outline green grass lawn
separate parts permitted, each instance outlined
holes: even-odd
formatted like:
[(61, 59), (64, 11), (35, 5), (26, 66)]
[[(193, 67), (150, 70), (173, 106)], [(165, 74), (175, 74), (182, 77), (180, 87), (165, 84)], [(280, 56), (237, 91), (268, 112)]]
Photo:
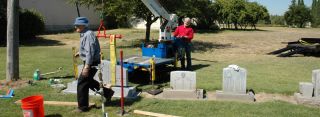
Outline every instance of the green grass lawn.
[[(220, 90), (222, 86), (222, 69), (231, 64), (236, 64), (248, 70), (247, 89), (252, 88), (258, 93), (263, 92), (290, 95), (298, 91), (298, 83), (302, 81), (311, 81), (311, 71), (319, 68), (320, 62), (317, 57), (304, 57), (300, 56), (285, 58), (280, 58), (273, 55), (266, 55), (266, 53), (285, 46), (280, 42), (293, 41), (303, 37), (320, 37), (319, 33), (320, 29), (299, 29), (277, 28), (270, 28), (266, 27), (261, 31), (224, 31), (216, 33), (205, 32), (197, 33), (194, 42), (194, 46), (195, 50), (192, 55), (194, 68), (197, 73), (197, 87), (210, 91)], [(190, 117), (203, 117), (220, 116), (224, 117), (253, 116), (289, 116), (304, 117), (318, 116), (320, 112), (319, 108), (291, 104), (286, 102), (274, 101), (259, 103), (245, 103), (231, 102), (209, 101), (183, 101), (161, 100), (141, 98), (133, 101), (127, 101), (126, 109), (130, 111), (130, 116), (141, 116), (131, 113), (135, 109), (143, 110), (167, 114)], [(70, 82), (73, 75), (72, 69), (71, 46), (78, 46), (78, 34), (74, 33), (66, 33), (68, 34), (44, 35), (39, 43), (29, 44), (24, 44), (20, 49), (20, 77), (24, 80), (31, 80), (34, 71), (39, 68), (42, 73), (54, 71), (59, 67), (64, 67), (63, 72), (47, 77), (62, 77), (65, 83)], [(47, 101), (76, 101), (76, 96), (71, 94), (62, 94), (48, 86), (46, 79), (37, 83), (33, 86), (28, 86), (15, 90), (15, 97), (11, 99), (0, 99), (0, 117), (18, 117), (23, 115), (19, 105), (14, 104), (15, 101), (31, 95), (42, 94)], [(60, 115), (65, 117), (74, 116), (93, 117), (100, 116), (101, 110), (94, 109), (88, 113), (80, 114), (76, 114), (71, 112), (76, 107), (69, 107), (49, 106), (45, 105), (45, 111), (46, 115)], [(123, 34), (125, 39), (119, 40), (119, 45), (124, 46), (133, 44), (135, 40), (144, 38), (144, 30), (119, 29), (108, 32), (115, 34)], [(6, 65), (6, 48), (0, 46), (0, 76), (0, 80), (5, 79)], [(119, 111), (119, 100), (114, 99), (112, 103), (108, 106), (106, 110), (111, 117), (116, 116), (117, 111)], [(138, 48), (123, 48), (126, 55), (140, 55), (142, 51)], [(108, 50), (104, 40), (102, 41), (103, 49), (106, 55)], [(152, 38), (157, 38), (157, 31), (152, 31)], [(91, 98), (91, 102), (99, 102), (99, 98)], [(139, 87), (145, 91), (149, 86)], [(4, 93), (2, 88), (0, 92)], [(162, 83), (167, 85), (169, 83)]]

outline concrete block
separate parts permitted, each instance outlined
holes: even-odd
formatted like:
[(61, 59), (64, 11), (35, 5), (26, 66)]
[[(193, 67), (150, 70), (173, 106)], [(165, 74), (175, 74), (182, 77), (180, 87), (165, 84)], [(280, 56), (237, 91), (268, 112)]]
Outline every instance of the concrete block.
[(223, 69), (223, 86), (222, 90), (227, 93), (228, 92), (242, 94), (246, 94), (246, 86), (247, 70), (243, 68), (239, 68), (239, 70), (236, 70), (232, 68), (228, 67)]
[[(101, 68), (102, 68), (101, 70), (104, 84), (110, 84), (111, 82), (111, 76), (110, 63), (111, 65), (110, 61), (104, 60), (103, 60), (101, 64)], [(116, 67), (116, 83), (115, 85), (117, 86), (121, 86), (121, 67), (122, 66), (118, 65)], [(123, 74), (124, 86), (128, 86), (128, 72), (126, 68), (123, 68)], [(83, 68), (83, 65), (78, 65), (78, 71), (79, 73), (78, 72), (79, 76)], [(99, 81), (98, 73), (98, 71), (94, 77), (95, 80)]]
[[(67, 88), (61, 92), (68, 94), (77, 94), (77, 85), (78, 81), (76, 80), (74, 81), (73, 81), (67, 84)], [(95, 94), (94, 91), (93, 92), (90, 88), (89, 91), (89, 95), (94, 95)]]
[(192, 90), (175, 90), (167, 88), (164, 89), (162, 94), (163, 98), (176, 99), (203, 99), (204, 97), (204, 93), (203, 89), (199, 89), (191, 91)]
[[(124, 97), (127, 98), (136, 98), (139, 94), (139, 92), (137, 92), (135, 87), (124, 87)], [(115, 92), (113, 96), (114, 97), (120, 98), (121, 96), (121, 87), (112, 87), (112, 90)]]
[(312, 73), (312, 81), (314, 88), (314, 97), (320, 98), (320, 69), (316, 69), (318, 70), (313, 70)]
[(320, 105), (320, 98), (312, 97), (306, 97), (301, 95), (301, 93), (295, 93), (294, 96), (295, 99), (298, 104), (308, 105), (311, 106), (315, 106), (319, 107)]
[(313, 92), (313, 87), (314, 87), (312, 83), (304, 82), (300, 82), (299, 84), (300, 92), (302, 95), (302, 96), (306, 97), (310, 97), (311, 99)]
[(255, 98), (254, 95), (243, 94), (231, 93), (226, 93), (222, 91), (216, 91), (216, 99), (219, 100), (234, 101), (250, 102), (254, 102)]
[(195, 91), (196, 89), (196, 72), (186, 71), (173, 71), (172, 73), (171, 71), (170, 78), (170, 87), (174, 90), (184, 90)]

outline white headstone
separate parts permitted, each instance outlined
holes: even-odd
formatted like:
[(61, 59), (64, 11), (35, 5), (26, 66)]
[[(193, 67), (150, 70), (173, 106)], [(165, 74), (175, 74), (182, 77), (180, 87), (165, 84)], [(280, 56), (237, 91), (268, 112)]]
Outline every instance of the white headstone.
[(247, 70), (243, 68), (240, 68), (240, 67), (236, 69), (234, 68), (228, 67), (223, 69), (223, 92), (228, 93), (233, 93), (246, 94), (246, 84)]
[(318, 70), (313, 70), (312, 73), (312, 81), (314, 88), (314, 95), (315, 97), (319, 97), (320, 99), (320, 69), (316, 69)]
[(171, 71), (170, 78), (170, 85), (173, 90), (196, 90), (196, 72), (186, 71), (173, 71), (172, 73)]

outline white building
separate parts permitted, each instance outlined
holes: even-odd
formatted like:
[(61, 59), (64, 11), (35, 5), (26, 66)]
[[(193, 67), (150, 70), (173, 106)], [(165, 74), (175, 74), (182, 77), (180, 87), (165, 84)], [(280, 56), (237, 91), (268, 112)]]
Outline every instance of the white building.
[[(26, 9), (33, 9), (39, 12), (44, 16), (46, 29), (48, 31), (54, 31), (69, 30), (74, 28), (73, 24), (76, 17), (78, 17), (78, 16), (75, 4), (68, 3), (68, 0), (20, 0), (20, 7)], [(89, 20), (90, 28), (96, 27), (99, 26), (100, 21), (99, 14), (95, 12), (93, 8), (81, 7), (80, 5), (79, 8), (81, 16), (87, 17)]]
[[(144, 29), (147, 27), (145, 25), (146, 23), (147, 22), (142, 19), (133, 19), (135, 20), (131, 20), (130, 23), (131, 24), (133, 28), (140, 29)], [(151, 29), (159, 29), (160, 27), (160, 20), (159, 19), (151, 25)]]
[[(75, 5), (68, 2), (68, 0), (20, 0), (20, 7), (26, 9), (33, 9), (39, 12), (44, 16), (46, 29), (48, 31), (56, 31), (69, 30), (74, 28), (73, 23), (74, 23), (74, 19), (78, 16), (77, 12), (76, 7)], [(90, 28), (94, 28), (94, 29), (98, 27), (100, 23), (99, 13), (94, 11), (94, 9), (81, 6), (79, 6), (80, 14), (80, 15), (88, 18), (89, 20)], [(136, 19), (131, 21), (130, 21), (133, 28), (140, 29), (145, 29), (145, 21), (141, 19)], [(158, 20), (152, 24), (151, 29), (159, 29), (160, 25), (160, 20)]]

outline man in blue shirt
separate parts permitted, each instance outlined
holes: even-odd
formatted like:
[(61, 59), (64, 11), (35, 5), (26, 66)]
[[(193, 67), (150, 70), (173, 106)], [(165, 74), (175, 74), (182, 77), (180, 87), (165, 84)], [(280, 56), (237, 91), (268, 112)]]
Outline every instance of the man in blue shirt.
[[(88, 27), (89, 22), (87, 18), (83, 17), (79, 17), (75, 19), (75, 23), (74, 24), (77, 32), (80, 33), (80, 45), (78, 54), (75, 56), (79, 56), (82, 61), (83, 61), (84, 65), (78, 80), (77, 91), (78, 109), (75, 111), (80, 112), (84, 112), (89, 111), (89, 97), (88, 92), (89, 94), (89, 88), (94, 91), (98, 91), (100, 89), (99, 84), (100, 83), (93, 79), (97, 71), (97, 69), (92, 67), (97, 65), (100, 64), (100, 44), (93, 31), (89, 30)], [(104, 91), (104, 95), (108, 101), (110, 100), (114, 92), (110, 89), (104, 88), (103, 91)]]

